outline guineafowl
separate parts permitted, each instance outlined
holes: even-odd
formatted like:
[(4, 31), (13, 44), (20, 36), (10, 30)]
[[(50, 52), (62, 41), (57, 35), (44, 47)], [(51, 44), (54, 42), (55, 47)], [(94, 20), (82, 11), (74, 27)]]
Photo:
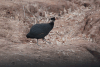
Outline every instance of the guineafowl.
[(39, 47), (38, 40), (38, 39), (42, 39), (47, 42), (45, 39), (45, 36), (49, 34), (48, 33), (52, 30), (54, 26), (54, 21), (57, 19), (54, 17), (53, 16), (50, 20), (52, 21), (50, 23), (46, 23), (36, 24), (31, 27), (30, 32), (25, 36), (28, 38), (36, 38), (37, 40), (37, 44)]

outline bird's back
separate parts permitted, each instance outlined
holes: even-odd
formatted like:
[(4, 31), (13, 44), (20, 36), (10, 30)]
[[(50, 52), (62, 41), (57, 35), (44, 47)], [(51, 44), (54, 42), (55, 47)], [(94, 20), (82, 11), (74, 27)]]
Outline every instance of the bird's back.
[(33, 25), (31, 29), (30, 30), (30, 31), (27, 36), (29, 36), (29, 38), (38, 38), (36, 39), (44, 38), (52, 29), (54, 27), (47, 23), (43, 23), (41, 24), (37, 24)]

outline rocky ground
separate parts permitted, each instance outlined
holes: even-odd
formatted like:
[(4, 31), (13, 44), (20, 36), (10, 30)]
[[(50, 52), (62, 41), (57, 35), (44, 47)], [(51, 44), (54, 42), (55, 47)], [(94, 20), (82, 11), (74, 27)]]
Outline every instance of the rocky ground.
[[(79, 0), (48, 0), (50, 1), (44, 0), (0, 0), (1, 4), (0, 2), (0, 67), (100, 67), (100, 1), (98, 0), (83, 0), (85, 1)], [(50, 44), (46, 43), (40, 39), (38, 44), (42, 46), (40, 46), (36, 45), (37, 41), (36, 39), (27, 39), (26, 36), (32, 26), (33, 25), (37, 23), (50, 23), (49, 18), (53, 17), (54, 15), (57, 19), (55, 22), (53, 30), (44, 38), (48, 41), (52, 43)]]

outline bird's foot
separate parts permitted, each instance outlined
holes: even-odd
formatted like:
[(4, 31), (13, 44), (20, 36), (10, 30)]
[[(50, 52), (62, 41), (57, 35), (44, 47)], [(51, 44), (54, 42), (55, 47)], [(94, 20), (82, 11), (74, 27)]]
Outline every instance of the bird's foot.
[(50, 42), (49, 42), (45, 41), (50, 44), (52, 43)]
[(41, 46), (39, 44), (36, 45)]
[(50, 42), (49, 42), (44, 39), (43, 38), (44, 41), (50, 44), (52, 43)]

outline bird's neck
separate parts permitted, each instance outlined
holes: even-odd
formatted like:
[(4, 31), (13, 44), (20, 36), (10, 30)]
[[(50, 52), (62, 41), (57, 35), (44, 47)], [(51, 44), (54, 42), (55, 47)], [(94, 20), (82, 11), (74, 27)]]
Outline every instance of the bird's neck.
[(49, 24), (53, 26), (54, 25), (54, 21), (51, 21)]

